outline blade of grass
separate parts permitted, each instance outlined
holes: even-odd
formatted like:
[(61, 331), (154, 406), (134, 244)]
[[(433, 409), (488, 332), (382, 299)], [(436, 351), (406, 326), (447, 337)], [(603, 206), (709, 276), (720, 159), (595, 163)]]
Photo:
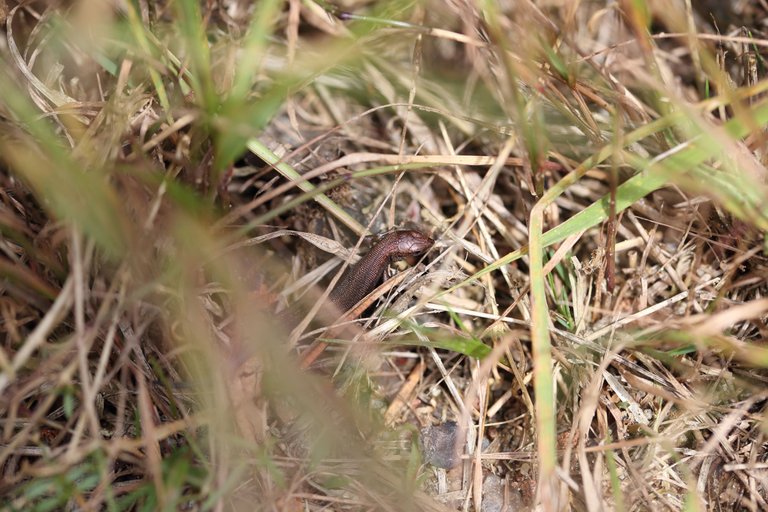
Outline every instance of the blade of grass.
[(278, 9), (283, 3), (278, 0), (266, 0), (259, 3), (252, 17), (242, 50), (238, 59), (238, 64), (233, 85), (228, 97), (227, 102), (234, 105), (243, 104), (251, 90), (255, 76), (263, 60), (265, 53), (266, 44), (271, 33), (271, 29), (278, 13)]
[(177, 20), (181, 35), (185, 43), (185, 54), (190, 63), (191, 77), (196, 100), (209, 115), (213, 115), (217, 110), (220, 103), (214, 85), (211, 68), (210, 50), (205, 30), (205, 23), (201, 14), (199, 1), (191, 0), (178, 0), (174, 2)]
[[(281, 174), (288, 179), (297, 182), (300, 189), (307, 193), (311, 193), (316, 190), (315, 185), (303, 180), (301, 175), (290, 165), (275, 154), (257, 139), (251, 139), (247, 145), (248, 149), (274, 168)], [(314, 199), (340, 221), (358, 235), (368, 234), (366, 228), (352, 217), (342, 208), (334, 202), (323, 193), (318, 193)]]
[(543, 227), (544, 209), (557, 197), (550, 189), (531, 210), (529, 226), (530, 293), (531, 303), (531, 332), (536, 420), (536, 433), (539, 471), (538, 494), (546, 508), (555, 505), (549, 500), (558, 495), (555, 470), (557, 465), (556, 446), (556, 418), (551, 347), (549, 332), (549, 314), (546, 293), (544, 267), (544, 246), (541, 240)]
[[(613, 510), (619, 512), (623, 512), (626, 508), (621, 487), (621, 481), (618, 474), (618, 467), (615, 459), (616, 457), (613, 450), (606, 450), (605, 455), (606, 465), (608, 470), (611, 487), (611, 491), (614, 499)], [(610, 437), (607, 441), (610, 442)]]
[[(127, 14), (129, 27), (139, 48), (148, 55), (153, 55), (152, 50), (146, 32), (146, 28), (141, 21), (131, 2), (126, 2), (125, 7)], [(167, 116), (169, 123), (173, 123), (169, 99), (162, 79), (159, 73), (153, 66), (149, 65), (148, 70), (150, 78), (157, 93), (159, 102)]]

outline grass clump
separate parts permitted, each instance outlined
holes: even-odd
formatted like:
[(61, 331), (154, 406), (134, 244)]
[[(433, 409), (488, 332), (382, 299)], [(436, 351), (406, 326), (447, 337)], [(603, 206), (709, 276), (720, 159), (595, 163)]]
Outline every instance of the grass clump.
[[(738, 2), (579, 2), (356, 2), (339, 5), (314, 1), (58, 3), (0, 1), (3, 38), (0, 77), (0, 307), (3, 343), (0, 349), (0, 502), (5, 510), (254, 510), (414, 510), (532, 508), (550, 510), (765, 509), (766, 250), (765, 47), (763, 6)], [(323, 309), (326, 288), (376, 232), (415, 226), (438, 241), (424, 257), (386, 283), (340, 327)], [(421, 461), (428, 429), (451, 433), (457, 424), (458, 464), (438, 469)]]

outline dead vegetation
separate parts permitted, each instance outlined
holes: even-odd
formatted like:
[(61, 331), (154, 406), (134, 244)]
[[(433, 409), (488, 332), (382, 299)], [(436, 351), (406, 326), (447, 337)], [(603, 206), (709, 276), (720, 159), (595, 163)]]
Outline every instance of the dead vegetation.
[[(0, 2), (3, 31), (0, 71), (0, 333), (0, 505), (3, 510), (526, 510), (759, 510), (768, 509), (766, 291), (766, 45), (766, 2), (721, 2), (320, 2), (304, 1)], [(427, 232), (438, 242), (422, 259), (410, 262), (340, 322), (324, 310), (328, 288), (371, 242), (365, 236), (406, 225)]]

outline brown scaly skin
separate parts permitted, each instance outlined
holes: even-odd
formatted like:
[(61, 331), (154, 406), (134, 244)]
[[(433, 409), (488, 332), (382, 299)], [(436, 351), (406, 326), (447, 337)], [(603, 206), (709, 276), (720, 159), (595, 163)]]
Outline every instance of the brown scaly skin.
[[(412, 256), (417, 256), (427, 251), (435, 243), (430, 237), (418, 231), (412, 230), (398, 230), (383, 235), (373, 248), (343, 275), (330, 295), (330, 300), (340, 313), (347, 312), (374, 289), (381, 279), (388, 264), (395, 260)], [(300, 368), (307, 369), (325, 349), (327, 343), (317, 339), (301, 356)]]
[(396, 230), (383, 235), (373, 248), (345, 273), (330, 294), (330, 301), (342, 312), (348, 311), (376, 287), (379, 283), (388, 265), (396, 260), (425, 253), (435, 243), (430, 237), (416, 230)]

